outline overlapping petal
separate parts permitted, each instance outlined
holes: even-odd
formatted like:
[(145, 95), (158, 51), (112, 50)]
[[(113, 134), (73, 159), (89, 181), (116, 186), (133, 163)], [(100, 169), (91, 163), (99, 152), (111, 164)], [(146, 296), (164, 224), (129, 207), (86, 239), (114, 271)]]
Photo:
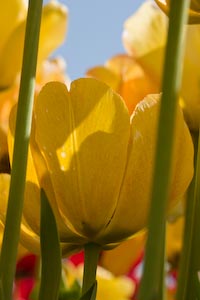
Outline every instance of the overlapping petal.
[(147, 94), (152, 93), (156, 93), (159, 91), (159, 87), (155, 79), (151, 77), (145, 69), (132, 57), (124, 54), (125, 55), (117, 55), (113, 57), (106, 62), (105, 66), (100, 66), (92, 68), (88, 70), (87, 75), (98, 79), (104, 82), (114, 89), (114, 90), (121, 95), (125, 102), (130, 114), (132, 113), (137, 103), (143, 99)]
[[(148, 72), (159, 82), (161, 82), (162, 76), (163, 64), (166, 42), (166, 35), (168, 24), (167, 16), (151, 1), (146, 1), (139, 9), (136, 13), (125, 22), (125, 26), (123, 36), (124, 45), (128, 52), (135, 57)], [(186, 39), (182, 81), (180, 95), (181, 93), (181, 103), (187, 123), (191, 129), (196, 130), (199, 128), (200, 116), (200, 94), (199, 81), (200, 77), (199, 66), (200, 62), (199, 59), (199, 53), (200, 45), (199, 41), (200, 31), (200, 25), (186, 25), (187, 32)]]
[[(110, 222), (104, 233), (101, 233), (99, 239), (104, 241), (104, 243), (109, 241), (114, 242), (118, 239), (122, 239), (137, 232), (146, 225), (149, 209), (153, 171), (156, 140), (156, 131), (158, 119), (159, 103), (159, 95), (150, 95), (139, 103), (131, 118), (131, 138), (128, 155), (126, 170), (124, 176), (116, 209)], [(173, 160), (173, 168), (171, 176), (170, 197), (170, 205), (175, 204), (184, 193), (190, 182), (193, 172), (193, 148), (189, 131), (184, 123), (181, 110), (179, 108), (177, 115), (175, 140)], [(130, 205), (132, 202), (132, 209), (127, 209)], [(188, 142), (185, 144), (186, 139)]]
[(58, 207), (64, 218), (72, 224), (78, 232), (91, 238), (97, 234), (109, 221), (115, 209), (125, 166), (130, 131), (129, 118), (128, 112), (120, 97), (113, 93), (109, 87), (93, 79), (80, 79), (72, 83), (70, 92), (68, 92), (65, 86), (59, 83), (50, 83), (45, 86), (39, 96), (35, 107), (36, 121), (36, 141), (45, 158), (50, 174), (53, 187)]
[[(63, 42), (66, 34), (67, 24), (67, 11), (66, 7), (58, 2), (51, 1), (45, 6), (43, 10), (40, 37), (38, 59), (38, 63), (40, 64), (42, 60), (43, 60), (49, 56), (51, 52)], [(21, 68), (22, 62), (24, 40), (26, 23), (26, 19), (23, 19), (18, 25), (11, 33), (8, 38), (5, 44), (0, 51), (0, 66), (1, 72), (0, 83), (0, 87), (7, 87), (12, 84)]]
[(164, 13), (151, 1), (147, 1), (142, 4), (136, 12), (126, 20), (124, 24), (123, 39), (124, 46), (128, 53), (138, 60), (141, 64), (157, 81), (159, 83), (161, 78), (163, 61), (164, 57), (164, 48), (166, 43), (167, 29), (168, 20)]
[[(61, 83), (49, 83), (44, 87), (37, 100), (35, 110), (35, 124), (36, 142), (45, 161), (50, 178), (57, 205), (60, 213), (66, 224), (73, 230), (83, 236), (89, 241), (94, 241), (103, 245), (114, 244), (125, 238), (134, 234), (146, 225), (149, 207), (151, 183), (154, 161), (159, 103), (159, 96), (152, 95), (148, 97), (137, 106), (131, 118), (131, 125), (130, 118), (121, 98), (106, 85), (93, 79), (86, 78), (77, 80), (72, 83), (70, 91)], [(183, 195), (192, 177), (193, 171), (193, 148), (189, 132), (183, 120), (182, 112), (178, 110), (170, 196), (171, 206)]]
[[(35, 167), (34, 161), (33, 161), (31, 148), (29, 146), (27, 169), (26, 182), (24, 198), (24, 204), (22, 220), (21, 225), (21, 241), (24, 246), (31, 251), (37, 254), (41, 253), (40, 252), (40, 191), (41, 187), (40, 187), (38, 178), (42, 175), (46, 175), (44, 163), (41, 159), (37, 158), (37, 162), (39, 162), (39, 165), (37, 169)], [(77, 240), (81, 245), (81, 237), (76, 235), (76, 233), (72, 233), (68, 227), (64, 225), (57, 209), (54, 203), (55, 202), (53, 190), (51, 188), (51, 183), (52, 182), (48, 181), (48, 195), (51, 201), (57, 222), (63, 254), (69, 254), (74, 248), (78, 248), (77, 244), (76, 246)], [(14, 129), (16, 112), (14, 108), (11, 113), (10, 120), (10, 129), (8, 137), (10, 157), (11, 159), (10, 161), (12, 166), (12, 157), (14, 145)], [(7, 207), (7, 198), (5, 195), (1, 195), (4, 202)], [(10, 175), (7, 175), (7, 188), (8, 191), (10, 180)], [(35, 144), (33, 145), (34, 141), (33, 139), (32, 144), (33, 150), (36, 156)], [(43, 171), (43, 173), (37, 173), (38, 169)], [(2, 212), (6, 210), (1, 209)], [(2, 176), (6, 176), (4, 173)], [(3, 216), (1, 219), (4, 220)], [(45, 179), (46, 181), (49, 179)]]
[[(51, 82), (45, 85), (39, 94), (35, 103), (31, 141), (29, 150), (23, 216), (21, 230), (21, 238), (24, 244), (33, 251), (39, 252), (39, 240), (40, 188), (44, 189), (52, 207), (57, 223), (63, 253), (81, 249), (85, 243), (94, 242), (101, 244), (104, 248), (116, 246), (120, 241), (129, 237), (146, 226), (150, 199), (150, 190), (153, 170), (159, 103), (159, 96), (149, 96), (138, 104), (131, 118), (122, 98), (104, 83), (91, 78), (84, 78), (73, 82), (69, 91), (63, 83), (57, 82)], [(183, 119), (182, 113), (178, 110), (174, 153), (169, 202), (170, 206), (183, 195), (193, 175), (193, 148), (190, 135)], [(13, 153), (15, 114), (14, 109), (10, 117), (9, 149), (11, 158)]]

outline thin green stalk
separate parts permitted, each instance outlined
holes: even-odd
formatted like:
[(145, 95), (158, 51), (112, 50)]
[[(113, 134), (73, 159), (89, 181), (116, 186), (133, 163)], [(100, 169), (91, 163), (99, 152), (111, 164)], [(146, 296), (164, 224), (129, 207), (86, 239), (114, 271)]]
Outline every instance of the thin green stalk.
[(27, 22), (25, 40), (23, 62), (22, 68), (20, 89), (19, 93), (18, 108), (16, 124), (15, 139), (11, 177), (10, 189), (5, 229), (0, 261), (0, 279), (2, 282), (3, 292), (5, 300), (12, 300), (12, 295), (13, 281), (15, 272), (15, 268), (17, 253), (17, 246), (19, 238), (20, 226), (23, 204), (23, 200), (25, 184), (27, 157), (30, 132), (33, 101), (35, 76), (37, 59), (38, 43), (41, 18), (42, 4), (42, 0), (29, 0), (29, 4)]
[(195, 133), (193, 140), (194, 140), (195, 158), (194, 165), (195, 163), (195, 170), (193, 179), (189, 189), (187, 200), (186, 210), (185, 215), (185, 222), (184, 239), (180, 265), (179, 272), (177, 292), (176, 299), (181, 300), (193, 299), (195, 297), (196, 281), (197, 272), (200, 268), (200, 259), (199, 255), (200, 251), (200, 234), (199, 236), (200, 228), (200, 220), (199, 216), (200, 208), (200, 153), (200, 142), (199, 133)]
[(84, 260), (84, 272), (83, 276), (82, 293), (81, 299), (88, 300), (95, 299), (96, 293), (96, 273), (99, 256), (101, 249), (99, 245), (91, 243), (87, 244), (86, 244), (84, 249), (85, 253)]
[(189, 0), (181, 1), (183, 0), (171, 0), (170, 10), (168, 36), (163, 77), (162, 93), (158, 131), (158, 140), (157, 145), (155, 167), (153, 183), (152, 197), (149, 220), (149, 232), (147, 242), (143, 277), (139, 294), (139, 300), (160, 300), (158, 293), (158, 285), (160, 273), (160, 267), (163, 261), (162, 241), (163, 239), (163, 224), (165, 221), (166, 206), (169, 193), (169, 189), (171, 166), (171, 161), (173, 150), (174, 129), (175, 127), (176, 111), (181, 79), (181, 65), (183, 53), (183, 49), (184, 25), (187, 19), (187, 12), (189, 5)]

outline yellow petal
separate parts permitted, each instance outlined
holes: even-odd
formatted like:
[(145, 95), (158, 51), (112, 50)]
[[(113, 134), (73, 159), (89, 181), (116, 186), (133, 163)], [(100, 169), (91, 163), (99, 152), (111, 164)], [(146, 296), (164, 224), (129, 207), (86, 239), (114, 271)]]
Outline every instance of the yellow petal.
[(114, 72), (108, 68), (103, 66), (99, 66), (92, 68), (88, 70), (86, 74), (87, 76), (95, 78), (101, 81), (102, 81), (110, 86), (114, 91), (118, 91), (120, 83), (120, 77)]
[(137, 58), (146, 55), (146, 54), (164, 46), (166, 42), (167, 28), (167, 19), (165, 15), (157, 8), (153, 2), (147, 1), (141, 5), (139, 9), (130, 17), (126, 21), (124, 25), (123, 38), (124, 45), (129, 54), (130, 54)]
[(130, 55), (131, 55), (138, 60), (148, 73), (156, 79), (159, 85), (162, 72), (163, 61), (164, 55), (164, 48), (166, 43), (167, 31), (168, 20), (164, 13), (151, 1), (147, 1), (130, 17), (126, 21), (124, 25), (123, 40), (124, 46)]
[(105, 66), (100, 67), (96, 67), (88, 71), (87, 74), (88, 75), (101, 80), (106, 83), (111, 87), (118, 93), (120, 94), (125, 102), (130, 114), (132, 113), (137, 103), (143, 99), (147, 94), (152, 93), (157, 93), (159, 87), (156, 81), (147, 72), (133, 57), (126, 55), (116, 55), (110, 59), (106, 62)]
[(46, 58), (57, 48), (63, 43), (66, 36), (68, 19), (68, 12), (67, 7), (63, 4), (62, 4), (57, 1), (51, 1), (44, 7), (43, 11), (41, 28), (40, 35), (39, 48), (38, 59), (39, 63)]
[(183, 69), (182, 80), (181, 92), (183, 108), (186, 120), (190, 129), (198, 130), (200, 121), (200, 88), (199, 84), (200, 78), (200, 72), (199, 68), (200, 62), (199, 54), (200, 48), (200, 25), (192, 25), (187, 27), (187, 34), (185, 52)]
[[(55, 50), (62, 43), (65, 37), (66, 32), (67, 20), (67, 10), (65, 6), (60, 4), (56, 1), (52, 1), (46, 5), (43, 10), (41, 27), (40, 36), (38, 58), (38, 64), (40, 64), (42, 60), (48, 57), (54, 49)], [(25, 20), (19, 24), (12, 33), (9, 38), (2, 50), (0, 54), (0, 67), (2, 75), (0, 79), (0, 87), (6, 87), (10, 86), (15, 79), (17, 74), (21, 70), (23, 51), (24, 39), (26, 22)]]
[(126, 274), (130, 271), (130, 269), (136, 261), (141, 254), (144, 249), (145, 245), (146, 237), (146, 231), (141, 231), (133, 237), (127, 240), (122, 243), (117, 247), (113, 249), (108, 251), (104, 251), (101, 255), (100, 262), (100, 264), (108, 270), (110, 271), (117, 276), (121, 275)]
[(20, 22), (26, 18), (27, 7), (28, 1), (24, 0), (12, 0), (8, 1), (2, 1), (1, 5), (0, 22), (1, 33), (0, 46), (0, 53), (8, 38), (12, 32), (18, 25)]
[[(154, 156), (155, 150), (159, 103), (159, 95), (149, 95), (137, 106), (132, 116), (132, 142), (129, 151), (129, 157), (122, 187), (117, 207), (112, 219), (105, 232), (102, 233), (102, 239), (104, 243), (108, 240), (114, 242), (119, 238), (123, 238), (136, 232), (143, 228), (146, 224), (147, 220), (150, 200), (154, 161)], [(169, 202), (169, 206), (173, 206), (181, 197), (185, 192), (191, 180), (193, 173), (193, 147), (189, 131), (184, 122), (180, 107), (177, 112), (176, 129), (174, 143), (174, 148), (172, 169)]]
[(121, 98), (116, 94), (106, 85), (94, 79), (87, 78), (77, 80), (72, 83), (70, 92), (67, 91), (66, 86), (60, 83), (50, 83), (46, 85), (38, 96), (35, 109), (36, 115), (36, 140), (45, 158), (47, 164), (56, 198), (57, 204), (61, 214), (66, 218), (66, 222), (70, 222), (77, 232), (84, 234), (91, 239), (101, 228), (107, 225), (115, 209), (125, 165), (127, 148), (130, 131), (129, 116)]
[[(36, 146), (38, 146), (34, 144), (34, 139), (32, 134), (31, 139), (31, 149), (29, 146), (28, 156), (25, 192), (23, 212), (22, 233), (22, 242), (26, 248), (31, 249), (30, 247), (33, 247), (33, 252), (38, 251), (39, 247), (40, 221), (40, 187), (38, 177), (45, 184), (41, 186), (47, 191), (48, 200), (51, 200), (52, 208), (57, 221), (57, 224), (61, 242), (75, 242), (79, 241), (81, 244), (81, 237), (77, 237), (75, 233), (70, 231), (68, 227), (64, 225), (63, 221), (58, 212), (57, 207), (55, 204), (54, 194), (51, 182), (47, 176), (46, 172), (46, 168), (43, 161), (37, 152)], [(10, 128), (8, 136), (8, 141), (10, 156), (11, 157), (10, 161), (12, 166), (12, 157), (14, 145), (14, 136), (16, 113), (16, 108), (15, 106), (11, 112), (10, 119)], [(68, 246), (65, 244), (65, 253), (68, 249)], [(34, 157), (35, 161), (33, 161), (32, 152), (34, 153)], [(34, 246), (35, 242), (37, 244)]]

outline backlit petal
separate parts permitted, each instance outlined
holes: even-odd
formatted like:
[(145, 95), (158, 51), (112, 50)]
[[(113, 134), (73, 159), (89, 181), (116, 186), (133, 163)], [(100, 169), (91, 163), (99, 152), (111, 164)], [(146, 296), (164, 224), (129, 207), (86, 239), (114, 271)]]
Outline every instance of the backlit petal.
[(118, 55), (114, 56), (106, 62), (105, 66), (92, 68), (86, 74), (100, 80), (106, 83), (118, 93), (120, 94), (125, 102), (130, 114), (132, 113), (137, 103), (143, 99), (147, 94), (152, 93), (157, 93), (159, 87), (156, 80), (151, 77), (147, 72), (133, 57), (126, 55)]
[(104, 82), (110, 86), (113, 90), (118, 91), (120, 83), (121, 83), (120, 76), (115, 72), (114, 72), (105, 66), (99, 66), (92, 68), (87, 71), (86, 75), (90, 77), (92, 77)]
[[(112, 219), (106, 230), (109, 237), (106, 237), (106, 232), (103, 233), (104, 237), (103, 240), (111, 239), (114, 243), (115, 239), (123, 238), (138, 231), (146, 225), (148, 214), (150, 200), (152, 176), (153, 176), (154, 157), (156, 140), (156, 131), (158, 118), (159, 100), (159, 95), (150, 95), (140, 102), (132, 116), (132, 142), (129, 151), (129, 158), (123, 183), (117, 207)], [(193, 173), (193, 146), (189, 132), (184, 122), (180, 107), (177, 112), (176, 129), (174, 143), (175, 143), (172, 168), (170, 191), (169, 206), (174, 205), (185, 192), (191, 180)]]
[[(66, 32), (67, 20), (67, 10), (65, 6), (60, 4), (56, 1), (51, 1), (45, 6), (43, 10), (41, 27), (40, 36), (38, 58), (38, 64), (40, 64), (42, 60), (48, 57), (54, 49), (55, 50), (62, 43), (65, 37)], [(1, 70), (0, 87), (7, 87), (12, 84), (21, 68), (22, 62), (23, 50), (26, 22), (24, 19), (15, 29), (9, 37), (0, 54), (0, 68)]]
[(50, 83), (45, 86), (38, 97), (35, 110), (36, 114), (36, 140), (45, 158), (50, 174), (58, 206), (66, 221), (71, 223), (76, 230), (92, 239), (98, 231), (108, 223), (115, 209), (125, 165), (127, 151), (127, 147), (130, 131), (130, 124), (128, 112), (121, 98), (116, 94), (106, 85), (94, 79), (87, 78), (77, 80), (72, 83), (70, 92), (68, 92), (66, 86), (60, 83)]
[(1, 2), (0, 21), (1, 34), (0, 35), (1, 36), (0, 43), (0, 53), (8, 38), (12, 32), (18, 25), (20, 22), (26, 18), (27, 7), (28, 1), (26, 0), (11, 0), (7, 1), (3, 1)]
[(150, 75), (154, 77), (159, 83), (162, 74), (162, 70), (164, 54), (164, 48), (166, 43), (167, 29), (168, 19), (162, 11), (151, 1), (147, 1), (130, 17), (126, 21), (124, 25), (123, 38), (124, 47), (125, 47), (129, 54), (136, 58)]
[[(40, 186), (38, 178), (42, 181), (42, 187), (45, 188), (48, 184), (47, 194), (52, 206), (56, 219), (61, 242), (75, 242), (79, 241), (81, 243), (82, 238), (77, 236), (75, 233), (70, 231), (68, 227), (65, 226), (58, 212), (57, 207), (55, 204), (54, 194), (51, 182), (48, 178), (44, 162), (37, 152), (36, 146), (34, 142), (33, 136), (31, 136), (31, 149), (29, 146), (28, 156), (25, 192), (23, 212), (23, 219), (21, 231), (22, 231), (22, 243), (28, 248), (33, 247), (32, 251), (36, 251), (39, 249), (39, 245), (34, 245), (34, 243), (38, 244), (38, 242), (40, 231)], [(10, 156), (11, 166), (12, 164), (12, 158), (14, 143), (14, 130), (16, 114), (16, 107), (11, 111), (10, 120), (10, 128), (8, 136), (8, 141)], [(36, 163), (33, 161), (32, 152), (33, 152)], [(65, 245), (66, 251), (69, 248)]]

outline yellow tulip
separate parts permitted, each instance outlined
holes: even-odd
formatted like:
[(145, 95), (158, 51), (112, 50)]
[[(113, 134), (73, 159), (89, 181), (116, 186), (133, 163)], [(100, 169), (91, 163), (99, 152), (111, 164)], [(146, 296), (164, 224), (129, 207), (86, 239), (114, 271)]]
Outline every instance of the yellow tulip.
[[(190, 8), (188, 14), (189, 12), (189, 23), (195, 24), (196, 23), (200, 24), (200, 1), (198, 0), (191, 0)], [(158, 5), (164, 12), (168, 14), (169, 12), (170, 0), (155, 0)]]
[[(103, 83), (91, 78), (86, 78), (73, 81), (69, 92), (64, 84), (57, 82), (51, 82), (46, 85), (39, 94), (34, 109), (34, 118), (28, 162), (25, 197), (22, 225), (22, 243), (33, 251), (39, 251), (39, 217), (40, 187), (44, 189), (50, 202), (56, 218), (63, 251), (79, 250), (83, 245), (89, 242), (97, 243), (106, 248), (123, 240), (134, 234), (146, 225), (150, 199), (151, 181), (152, 177), (159, 103), (159, 95), (150, 95), (137, 105), (131, 117), (121, 97)], [(169, 208), (173, 205), (185, 191), (192, 177), (193, 171), (193, 148), (189, 132), (184, 122), (182, 114), (179, 108), (177, 118), (173, 166), (170, 191)], [(10, 134), (9, 142), (10, 156), (12, 158), (13, 139)], [(14, 117), (11, 113), (11, 134), (14, 130)]]
[[(0, 67), (1, 71), (0, 80), (0, 136), (1, 140), (0, 145), (0, 172), (9, 172), (8, 155), (7, 142), (8, 122), (10, 111), (14, 104), (17, 102), (19, 89), (19, 74), (21, 67), (26, 19), (27, 8), (26, 1), (22, 0), (13, 0), (9, 1), (4, 1), (0, 14), (1, 33), (0, 50)], [(43, 85), (48, 81), (57, 80), (65, 82), (68, 80), (65, 74), (65, 68), (61, 59), (53, 60), (47, 60), (47, 58), (51, 53), (55, 49), (63, 42), (66, 34), (67, 26), (67, 8), (56, 1), (51, 1), (44, 7), (43, 12), (41, 28), (37, 72), (35, 93), (37, 94)]]
[[(131, 55), (161, 84), (164, 56), (167, 34), (168, 20), (164, 13), (157, 7), (154, 2), (148, 1), (143, 4), (136, 13), (129, 18), (125, 23), (124, 27), (123, 38), (124, 45), (130, 55)], [(184, 57), (182, 81), (180, 93), (181, 99), (180, 103), (184, 111), (185, 118), (191, 130), (196, 130), (199, 128), (200, 118), (200, 90), (199, 86), (200, 74), (200, 60), (199, 56), (200, 42), (200, 25), (186, 25), (187, 31), (185, 53)]]
[[(0, 28), (3, 33), (5, 30), (5, 37), (0, 48), (0, 67), (1, 71), (0, 82), (0, 88), (6, 88), (12, 85), (15, 79), (21, 68), (22, 60), (24, 39), (26, 23), (26, 16), (24, 4), (23, 0), (13, 0), (8, 4), (4, 4), (0, 14), (1, 18), (5, 21)], [(66, 33), (67, 19), (67, 11), (65, 6), (60, 4), (55, 1), (51, 1), (44, 7), (42, 17), (39, 46), (38, 61), (39, 63), (50, 55), (51, 52), (63, 42)], [(3, 16), (9, 16), (10, 25), (8, 24), (8, 20)], [(16, 14), (15, 18), (11, 19), (12, 15)], [(7, 30), (7, 23), (8, 25), (8, 33)], [(21, 8), (21, 14), (19, 13)], [(20, 17), (18, 15), (24, 15)]]
[(136, 104), (148, 94), (153, 93), (159, 93), (159, 87), (156, 81), (146, 71), (134, 58), (124, 54), (125, 55), (117, 55), (113, 57), (106, 62), (105, 66), (99, 66), (89, 69), (87, 73), (88, 76), (101, 80), (106, 83), (122, 96), (128, 108), (130, 115), (135, 108)]

